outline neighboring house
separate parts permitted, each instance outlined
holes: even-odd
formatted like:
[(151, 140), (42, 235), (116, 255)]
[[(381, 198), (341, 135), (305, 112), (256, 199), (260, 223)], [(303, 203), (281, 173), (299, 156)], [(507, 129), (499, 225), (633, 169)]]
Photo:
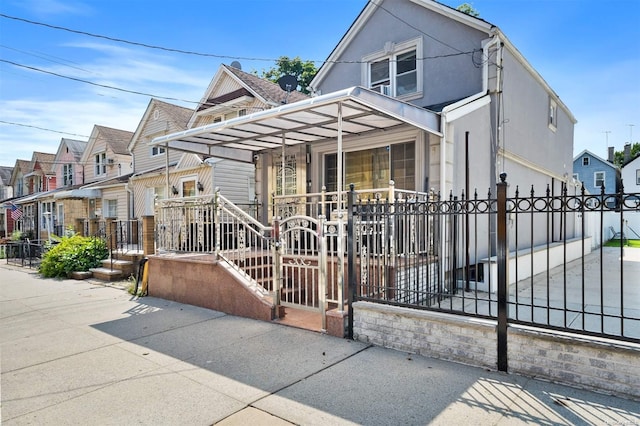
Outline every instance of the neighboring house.
[(54, 161), (57, 181), (59, 191), (51, 195), (55, 202), (55, 220), (54, 235), (63, 235), (66, 229), (75, 227), (75, 221), (82, 218), (83, 219), (88, 217), (88, 210), (86, 204), (81, 196), (84, 193), (78, 189), (84, 182), (83, 167), (81, 161), (82, 156), (89, 142), (66, 138), (62, 138), (59, 145)]
[(30, 165), (30, 160), (17, 159), (14, 167), (12, 173), (10, 180), (10, 184), (13, 188), (13, 193), (14, 197), (22, 197), (29, 194), (26, 188), (24, 183), (25, 181), (24, 176), (29, 173)]
[(11, 185), (11, 178), (13, 170), (13, 167), (0, 166), (0, 201), (13, 197), (13, 188)]
[[(271, 194), (319, 193), (322, 189), (344, 191), (353, 182), (359, 190), (386, 187), (391, 179), (399, 190), (427, 192), (433, 189), (444, 197), (493, 191), (501, 173), (505, 172), (513, 194), (516, 187), (535, 188), (540, 195), (548, 186), (553, 194), (560, 194), (564, 184), (570, 180), (575, 118), (549, 85), (496, 26), (430, 0), (384, 0), (368, 3), (320, 69), (310, 86), (316, 97), (302, 100), (220, 123), (202, 124), (183, 133), (156, 138), (152, 145), (203, 152), (233, 151), (235, 158), (250, 162), (245, 152), (258, 159), (256, 189), (260, 202), (267, 203)], [(560, 219), (554, 222), (554, 235), (561, 235)], [(542, 243), (545, 237), (535, 234), (533, 244)]]
[[(13, 168), (11, 167), (0, 166), (0, 202), (13, 197), (13, 188), (11, 185), (11, 177)], [(7, 222), (7, 218), (10, 217), (10, 205), (7, 207), (3, 205), (0, 208), (0, 238), (4, 238), (11, 233), (7, 231), (9, 227)]]
[(90, 190), (77, 195), (87, 202), (88, 219), (97, 218), (112, 218), (120, 220), (127, 220), (130, 216), (131, 201), (128, 189), (128, 179), (133, 171), (132, 158), (127, 149), (133, 133), (128, 131), (95, 125), (80, 161), (83, 167), (84, 185), (79, 189)]
[(619, 169), (612, 161), (613, 147), (610, 150), (610, 160), (608, 161), (598, 156), (587, 150), (585, 150), (573, 158), (573, 177), (577, 180), (583, 183), (585, 189), (588, 194), (597, 195), (601, 194), (603, 186), (605, 194), (612, 194), (618, 191)]
[(636, 206), (637, 211), (625, 214), (626, 228), (624, 230), (626, 238), (640, 239), (640, 156), (627, 162), (622, 168), (621, 171), (622, 182), (624, 186), (624, 192), (628, 194), (636, 194), (628, 197), (625, 201), (626, 205), (631, 206)]
[(22, 212), (19, 229), (33, 239), (45, 238), (51, 226), (55, 226), (53, 214), (55, 208), (53, 200), (49, 198), (49, 194), (56, 189), (56, 178), (54, 170), (54, 162), (55, 154), (34, 152), (25, 174), (23, 169), (14, 176), (17, 182), (21, 174), (23, 196), (12, 202), (21, 208)]
[[(151, 147), (147, 144), (153, 137), (179, 131), (185, 130), (193, 110), (174, 105), (155, 99), (151, 99), (139, 124), (130, 141), (128, 149), (133, 159), (133, 174), (130, 179), (130, 185), (133, 192), (133, 209), (132, 218), (140, 219), (144, 216), (154, 216), (154, 200), (167, 198), (167, 194), (171, 194), (171, 187), (178, 185), (182, 188), (180, 184), (181, 174), (176, 170), (179, 162), (184, 156), (196, 157), (191, 162), (196, 165), (196, 172), (190, 166), (183, 169), (187, 174), (191, 171), (197, 174), (198, 167), (202, 162), (196, 155), (173, 150), (166, 151), (161, 147)], [(189, 162), (185, 161), (182, 165)]]
[[(170, 108), (168, 104), (152, 101), (133, 139), (130, 149), (134, 156), (136, 170), (133, 178), (136, 200), (144, 199), (144, 208), (140, 201), (136, 201), (136, 217), (151, 213), (154, 199), (187, 197), (212, 194), (217, 187), (229, 200), (249, 210), (255, 203), (256, 192), (269, 193), (269, 180), (276, 176), (267, 176), (265, 169), (256, 170), (257, 157), (248, 154), (243, 161), (236, 157), (237, 150), (219, 149), (209, 149), (197, 150), (195, 144), (185, 148), (169, 149), (167, 155), (163, 146), (149, 146), (150, 141), (164, 134), (175, 133), (181, 129), (168, 128), (176, 122), (171, 122), (161, 129), (153, 125), (154, 119), (150, 118), (152, 108)], [(243, 71), (237, 66), (221, 65), (212, 79), (195, 111), (191, 111), (183, 130), (193, 127), (212, 125), (247, 116), (253, 113), (268, 110), (282, 105), (286, 102), (295, 102), (309, 97), (297, 91), (287, 92), (274, 83)], [(158, 121), (168, 114), (159, 109)], [(265, 182), (257, 186), (256, 182)]]

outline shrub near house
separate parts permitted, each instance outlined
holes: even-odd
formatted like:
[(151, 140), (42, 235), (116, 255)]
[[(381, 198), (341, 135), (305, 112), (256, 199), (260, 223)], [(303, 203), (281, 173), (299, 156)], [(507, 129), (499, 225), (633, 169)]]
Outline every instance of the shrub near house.
[(104, 240), (76, 235), (61, 238), (60, 243), (53, 247), (44, 254), (39, 271), (44, 277), (68, 277), (72, 272), (81, 271), (87, 271), (91, 268), (99, 267), (102, 260), (108, 257), (108, 251)]

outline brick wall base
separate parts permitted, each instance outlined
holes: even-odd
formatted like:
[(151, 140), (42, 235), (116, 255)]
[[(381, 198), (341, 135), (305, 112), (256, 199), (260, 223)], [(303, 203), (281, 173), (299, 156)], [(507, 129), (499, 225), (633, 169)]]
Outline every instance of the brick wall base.
[[(624, 342), (594, 338), (568, 333), (553, 332), (530, 327), (510, 326), (508, 330), (508, 358), (509, 372), (634, 399), (640, 399), (640, 345)], [(356, 301), (353, 305), (354, 315), (354, 339), (402, 351), (493, 369), (497, 369), (497, 342), (496, 321)]]

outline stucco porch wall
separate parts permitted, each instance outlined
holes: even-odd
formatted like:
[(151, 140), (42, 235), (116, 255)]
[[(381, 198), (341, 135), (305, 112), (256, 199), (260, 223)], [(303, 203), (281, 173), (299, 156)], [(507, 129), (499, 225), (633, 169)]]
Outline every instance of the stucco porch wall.
[[(552, 332), (528, 327), (510, 326), (508, 330), (508, 372), (636, 399), (640, 398), (640, 346), (630, 343), (593, 338), (568, 333)], [(353, 304), (354, 320), (354, 339), (397, 350), (493, 369), (497, 369), (497, 338), (496, 321), (357, 301)]]
[(272, 303), (257, 296), (254, 292), (228, 272), (211, 257), (172, 257), (155, 255), (149, 257), (149, 295), (161, 298), (211, 309), (233, 315), (267, 321), (275, 319), (275, 308)]

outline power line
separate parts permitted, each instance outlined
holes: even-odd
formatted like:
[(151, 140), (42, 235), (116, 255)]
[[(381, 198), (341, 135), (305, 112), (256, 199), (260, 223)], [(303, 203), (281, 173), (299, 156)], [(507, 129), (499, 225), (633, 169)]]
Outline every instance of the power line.
[(62, 134), (79, 137), (83, 137), (88, 138), (89, 136), (71, 133), (60, 131), (50, 129), (36, 126), (12, 122), (1, 120), (0, 119), (0, 123), (24, 127), (34, 128), (40, 130), (56, 133)]
[(77, 78), (56, 73), (25, 65), (2, 59), (0, 61), (6, 63), (19, 67), (56, 76), (62, 78), (84, 83), (96, 86), (128, 93), (140, 95), (147, 96), (154, 98), (177, 101), (198, 104), (200, 101), (193, 101), (177, 98), (154, 95), (143, 92), (125, 89), (113, 86), (101, 84)]
[[(270, 58), (250, 57), (226, 55), (199, 52), (179, 49), (160, 46), (92, 33), (30, 20), (0, 13), (0, 17), (24, 22), (29, 24), (43, 26), (49, 28), (78, 34), (136, 46), (182, 54), (223, 59), (254, 61), (271, 62), (275, 62), (279, 59)], [(392, 13), (383, 7), (372, 2), (377, 7), (382, 9), (402, 22), (430, 38), (452, 49), (455, 53), (416, 58), (419, 60), (426, 60), (446, 58), (454, 56), (474, 54), (477, 49), (466, 51), (462, 51), (441, 41), (407, 22)], [(322, 64), (328, 63), (341, 64), (356, 64), (369, 63), (369, 61), (355, 60), (336, 60), (332, 61), (324, 60), (307, 60), (310, 62)]]

